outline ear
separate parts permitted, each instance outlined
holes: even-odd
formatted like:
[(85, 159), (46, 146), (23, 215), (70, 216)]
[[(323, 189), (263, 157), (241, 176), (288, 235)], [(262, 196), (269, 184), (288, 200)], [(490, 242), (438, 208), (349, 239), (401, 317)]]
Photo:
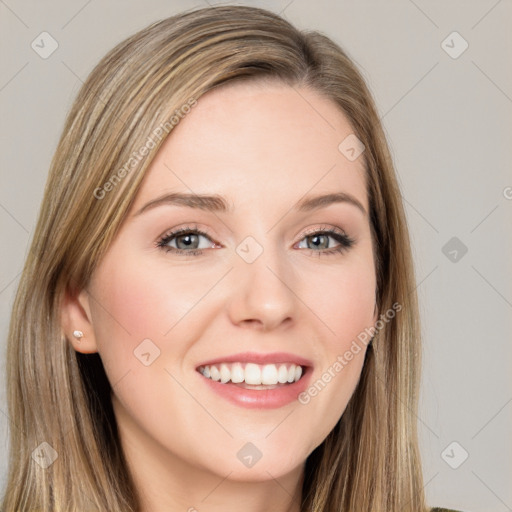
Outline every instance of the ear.
[[(67, 290), (63, 297), (61, 309), (61, 325), (64, 334), (75, 350), (82, 353), (94, 353), (98, 351), (93, 327), (90, 305), (90, 300), (88, 292), (85, 289), (78, 292), (74, 292)], [(80, 338), (74, 335), (75, 331), (79, 331), (84, 334)]]

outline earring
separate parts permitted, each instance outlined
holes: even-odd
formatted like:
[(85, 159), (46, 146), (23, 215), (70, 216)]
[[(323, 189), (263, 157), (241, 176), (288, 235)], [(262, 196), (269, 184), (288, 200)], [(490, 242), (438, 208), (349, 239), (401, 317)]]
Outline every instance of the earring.
[(79, 330), (75, 330), (74, 332), (73, 330), (73, 336), (79, 340), (83, 337), (83, 332)]

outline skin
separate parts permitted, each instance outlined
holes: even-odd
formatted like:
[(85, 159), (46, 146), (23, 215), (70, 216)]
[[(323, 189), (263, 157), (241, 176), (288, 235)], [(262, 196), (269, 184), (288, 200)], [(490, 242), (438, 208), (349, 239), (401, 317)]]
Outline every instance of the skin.
[[(195, 369), (202, 361), (241, 352), (290, 352), (310, 359), (314, 365), (312, 384), (347, 350), (358, 334), (376, 323), (374, 261), (368, 216), (349, 203), (336, 203), (312, 212), (298, 213), (292, 207), (304, 196), (343, 191), (356, 197), (368, 212), (363, 157), (351, 162), (337, 149), (341, 141), (353, 131), (347, 119), (333, 102), (306, 88), (254, 83), (234, 84), (207, 93), (171, 133), (153, 161), (120, 232), (97, 267), (87, 288), (66, 302), (63, 311), (63, 325), (76, 351), (100, 353), (113, 391), (112, 400), (127, 460), (142, 499), (142, 511), (235, 511), (243, 504), (244, 511), (298, 511), (305, 460), (337, 423), (357, 385), (364, 360), (365, 347), (305, 406), (296, 401), (275, 410), (239, 408), (212, 392)], [(141, 206), (169, 191), (201, 194), (222, 194), (233, 208), (231, 213), (210, 212), (185, 206), (161, 205), (136, 215)], [(200, 237), (201, 256), (179, 255), (156, 247), (159, 238), (171, 230), (189, 225), (207, 232), (210, 238)], [(335, 227), (355, 240), (354, 246), (340, 253), (318, 255), (326, 246), (316, 247), (307, 234)], [(261, 245), (263, 253), (250, 265), (236, 253), (236, 247), (249, 235)], [(151, 339), (161, 354), (147, 367), (133, 353), (144, 339)], [(235, 455), (248, 442), (253, 443), (264, 456), (249, 469)], [(75, 328), (85, 332), (80, 343), (71, 335)], [(339, 242), (331, 238), (320, 240), (331, 248), (339, 246)]]

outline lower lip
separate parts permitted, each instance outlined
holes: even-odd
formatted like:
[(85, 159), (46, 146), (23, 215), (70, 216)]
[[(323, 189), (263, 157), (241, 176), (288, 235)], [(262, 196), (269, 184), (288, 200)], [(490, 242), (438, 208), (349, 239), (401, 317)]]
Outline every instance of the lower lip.
[(223, 384), (206, 377), (199, 373), (199, 377), (216, 393), (230, 402), (238, 406), (248, 408), (270, 409), (282, 407), (290, 403), (298, 400), (298, 395), (306, 389), (311, 375), (311, 368), (307, 367), (302, 376), (298, 381), (293, 383), (271, 389), (267, 389), (259, 390), (242, 388), (228, 383)]

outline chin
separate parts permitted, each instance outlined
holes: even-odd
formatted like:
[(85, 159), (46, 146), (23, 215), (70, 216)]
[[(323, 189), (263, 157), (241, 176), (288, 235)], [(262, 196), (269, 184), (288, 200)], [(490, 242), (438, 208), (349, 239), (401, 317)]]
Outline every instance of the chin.
[[(301, 469), (307, 459), (307, 453), (298, 452), (297, 448), (292, 445), (268, 443), (265, 447), (262, 442), (257, 449), (258, 442), (250, 442), (239, 441), (234, 452), (229, 449), (225, 451), (221, 461), (217, 457), (213, 456), (206, 463), (211, 471), (224, 478), (228, 475), (228, 480), (242, 482), (261, 482), (279, 478)], [(217, 459), (219, 463), (212, 466), (211, 461)], [(234, 455), (225, 456), (229, 453)]]
[(226, 467), (226, 472), (222, 474), (224, 478), (228, 473), (229, 475), (228, 479), (232, 481), (244, 483), (259, 483), (272, 480), (279, 479), (289, 474), (299, 470), (305, 464), (305, 459), (302, 461), (298, 461), (294, 464), (290, 463), (285, 464), (281, 461), (276, 461), (272, 460), (265, 463), (262, 458), (250, 468), (247, 468), (240, 464), (241, 467)]

